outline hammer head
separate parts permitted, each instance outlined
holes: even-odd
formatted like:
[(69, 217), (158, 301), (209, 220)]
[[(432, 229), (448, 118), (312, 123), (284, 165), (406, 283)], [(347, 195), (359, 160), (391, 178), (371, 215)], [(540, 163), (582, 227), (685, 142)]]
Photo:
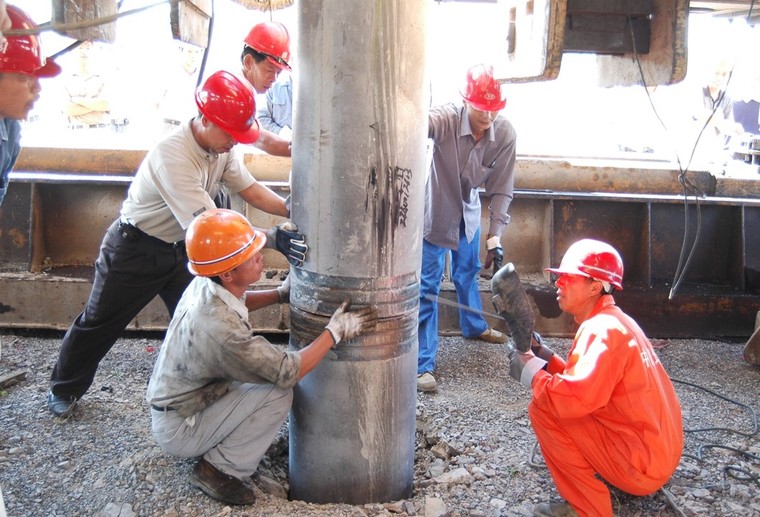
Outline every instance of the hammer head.
[(514, 265), (510, 262), (497, 271), (491, 281), (491, 287), (493, 295), (492, 301), (497, 312), (504, 320), (510, 330), (513, 344), (516, 349), (522, 352), (530, 350), (531, 339), (535, 322), (535, 316), (529, 299), (523, 287)]

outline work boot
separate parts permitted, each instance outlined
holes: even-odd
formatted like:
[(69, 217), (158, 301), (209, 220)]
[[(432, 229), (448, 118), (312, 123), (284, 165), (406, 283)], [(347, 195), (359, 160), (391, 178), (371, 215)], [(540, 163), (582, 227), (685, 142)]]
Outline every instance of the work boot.
[(487, 328), (483, 333), (478, 336), (478, 339), (491, 343), (495, 343), (500, 344), (506, 343), (507, 339), (506, 335), (496, 330), (491, 328)]
[(437, 388), (437, 384), (436, 380), (430, 372), (426, 372), (417, 376), (417, 390), (421, 392), (434, 392)]
[(556, 502), (554, 503), (539, 503), (534, 508), (534, 517), (578, 517), (577, 512), (566, 502)]
[(194, 468), (192, 484), (200, 489), (209, 496), (220, 501), (230, 504), (237, 505), (248, 505), (255, 503), (255, 495), (253, 489), (246, 485), (242, 480), (224, 473), (219, 470), (206, 460), (201, 458)]
[(51, 390), (48, 395), (47, 403), (49, 411), (59, 418), (66, 418), (70, 417), (74, 410), (77, 401), (77, 397), (70, 395), (55, 395)]

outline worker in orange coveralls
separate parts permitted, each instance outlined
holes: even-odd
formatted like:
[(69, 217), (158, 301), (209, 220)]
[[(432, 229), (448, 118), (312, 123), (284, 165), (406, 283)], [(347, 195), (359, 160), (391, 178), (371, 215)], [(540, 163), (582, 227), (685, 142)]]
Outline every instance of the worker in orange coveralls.
[(558, 268), (547, 268), (549, 272), (556, 274), (557, 300), (561, 310), (574, 316), (579, 326), (566, 362), (554, 354), (535, 332), (530, 351), (522, 353), (514, 349), (510, 352), (510, 375), (532, 390), (533, 397), (528, 407), (529, 416), (547, 465), (559, 493), (567, 502), (538, 504), (533, 515), (550, 516), (613, 516), (610, 494), (603, 480), (627, 493), (642, 496), (656, 492), (668, 481), (679, 463), (683, 446), (682, 410), (672, 383), (646, 336), (634, 320), (617, 307), (611, 293), (616, 289), (622, 289), (623, 263), (617, 251), (610, 244), (590, 239), (584, 239), (571, 244)]

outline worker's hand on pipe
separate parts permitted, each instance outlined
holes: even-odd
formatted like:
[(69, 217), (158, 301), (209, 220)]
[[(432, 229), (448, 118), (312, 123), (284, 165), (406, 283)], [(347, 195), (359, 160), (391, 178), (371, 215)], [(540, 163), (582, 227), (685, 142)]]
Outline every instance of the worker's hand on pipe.
[(498, 236), (494, 236), (487, 239), (486, 244), (487, 251), (484, 266), (485, 269), (490, 269), (493, 265), (493, 275), (501, 268), (503, 261), (503, 250)]
[(524, 352), (520, 352), (516, 349), (510, 346), (509, 358), (510, 362), (509, 369), (510, 376), (530, 389), (533, 378), (537, 372), (545, 367), (548, 362), (535, 356), (532, 351)]
[(554, 354), (553, 350), (552, 350), (544, 344), (542, 338), (539, 333), (533, 331), (531, 339), (531, 350), (535, 356), (547, 362), (549, 362)]
[(276, 290), (278, 294), (280, 304), (287, 303), (289, 302), (290, 290), (290, 275), (289, 273), (280, 286), (277, 287)]
[(326, 328), (331, 334), (336, 345), (342, 340), (347, 339), (351, 339), (375, 327), (377, 319), (377, 314), (374, 308), (368, 306), (354, 311), (349, 311), (350, 300), (346, 299), (339, 307), (332, 316)]
[(266, 232), (267, 238), (266, 248), (276, 249), (285, 256), (292, 265), (299, 266), (303, 264), (308, 248), (306, 244), (304, 235), (298, 232), (295, 224), (289, 221), (284, 223), (270, 229)]

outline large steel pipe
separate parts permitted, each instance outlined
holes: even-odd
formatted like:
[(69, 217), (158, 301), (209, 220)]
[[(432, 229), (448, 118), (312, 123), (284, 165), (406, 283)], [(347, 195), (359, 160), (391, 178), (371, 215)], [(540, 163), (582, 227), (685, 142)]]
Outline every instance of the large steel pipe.
[(414, 448), (417, 346), (418, 272), (420, 263), (426, 135), (425, 40), (428, 2), (401, 0), (302, 0), (297, 3), (299, 17), (294, 132), (291, 217), (308, 239), (310, 250), (306, 263), (291, 272), (290, 348), (297, 350), (316, 338), (342, 300), (350, 297), (354, 306), (374, 305), (382, 318), (375, 332), (339, 344), (321, 364), (298, 384), (290, 417), (290, 498), (312, 502), (360, 504), (405, 499), (412, 494)]

